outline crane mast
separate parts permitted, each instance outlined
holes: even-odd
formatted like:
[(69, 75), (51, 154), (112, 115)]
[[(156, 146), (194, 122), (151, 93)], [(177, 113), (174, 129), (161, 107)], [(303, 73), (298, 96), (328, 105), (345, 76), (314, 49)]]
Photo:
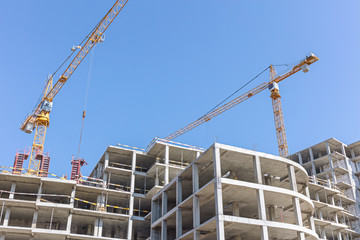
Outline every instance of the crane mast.
[(44, 145), (47, 128), (49, 127), (49, 117), (52, 107), (53, 99), (58, 93), (83, 60), (94, 46), (99, 42), (101, 42), (104, 33), (129, 0), (117, 0), (104, 17), (100, 21), (90, 33), (85, 40), (83, 46), (78, 46), (72, 50), (80, 49), (65, 70), (53, 86), (52, 75), (50, 80), (48, 80), (40, 102), (35, 105), (34, 109), (26, 118), (19, 128), (26, 133), (30, 133), (36, 128), (32, 148), (32, 152), (29, 161), (29, 167), (28, 171), (30, 174), (37, 175), (39, 174), (40, 161), (36, 158), (36, 154), (41, 154), (44, 148)]
[(311, 54), (297, 64), (291, 68), (291, 70), (280, 76), (276, 76), (276, 72), (272, 65), (269, 66), (270, 72), (270, 78), (269, 82), (265, 82), (245, 93), (236, 98), (213, 110), (191, 123), (171, 134), (164, 139), (169, 141), (174, 139), (202, 124), (208, 121), (226, 111), (234, 107), (244, 101), (268, 88), (270, 90), (272, 99), (274, 116), (277, 136), (278, 141), (279, 155), (283, 157), (288, 156), (288, 148), (285, 130), (285, 126), (283, 116), (279, 91), (278, 84), (280, 82), (301, 70), (305, 73), (309, 71), (309, 65), (319, 60), (312, 52)]
[(276, 72), (273, 66), (271, 64), (270, 67), (270, 80), (271, 84), (269, 85), (269, 89), (271, 93), (270, 98), (271, 96), (272, 102), (276, 132), (278, 144), (279, 154), (279, 156), (286, 157), (289, 155), (288, 148), (287, 140), (286, 136), (285, 127), (282, 108), (281, 101), (281, 96), (280, 96), (278, 84), (274, 81), (276, 78)]

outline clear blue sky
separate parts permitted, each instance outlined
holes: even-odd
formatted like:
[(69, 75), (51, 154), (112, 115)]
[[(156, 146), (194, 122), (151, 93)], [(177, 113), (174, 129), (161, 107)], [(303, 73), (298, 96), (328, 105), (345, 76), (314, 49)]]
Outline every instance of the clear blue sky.
[[(321, 59), (311, 66), (311, 70), (308, 74), (299, 73), (281, 83), (280, 88), (289, 147), (291, 153), (331, 137), (350, 143), (360, 140), (360, 114), (359, 110), (360, 94), (360, 64), (359, 1), (320, 0), (316, 1), (255, 0), (241, 1), (237, 0), (215, 1), (211, 0), (181, 1), (155, 0), (131, 0), (106, 33), (106, 41), (97, 47), (95, 52), (81, 155), (90, 164), (82, 170), (87, 175), (109, 145), (120, 143), (145, 148), (154, 136), (164, 137), (199, 117), (250, 79), (271, 64), (293, 63), (312, 51)], [(112, 5), (114, 0), (81, 0), (71, 1), (20, 0), (3, 2), (0, 9), (1, 43), (0, 65), (1, 72), (0, 105), (2, 130), (0, 135), (1, 165), (12, 166), (16, 150), (31, 145), (33, 137), (20, 131), (19, 126), (24, 117), (33, 107), (41, 91), (47, 75), (55, 70), (69, 53), (72, 46), (80, 42)], [(271, 101), (267, 90), (194, 130), (175, 140), (206, 148), (215, 141), (274, 154), (278, 154)], [(89, 55), (56, 97), (44, 149), (50, 153), (52, 158), (50, 171), (57, 174), (70, 173), (71, 156), (77, 152), (89, 65)], [(267, 73), (253, 83), (251, 88), (269, 79)]]

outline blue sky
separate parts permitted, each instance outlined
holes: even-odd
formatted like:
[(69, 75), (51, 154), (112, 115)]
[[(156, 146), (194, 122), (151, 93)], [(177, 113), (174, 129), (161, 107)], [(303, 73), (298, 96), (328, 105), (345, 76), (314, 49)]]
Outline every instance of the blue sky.
[[(164, 137), (198, 118), (269, 65), (294, 63), (312, 51), (321, 59), (311, 66), (311, 71), (306, 74), (300, 72), (280, 84), (286, 129), (290, 152), (294, 152), (331, 137), (350, 143), (359, 140), (360, 64), (359, 1), (320, 0), (316, 1), (255, 0), (241, 1), (235, 0), (157, 1), (131, 0), (107, 31), (105, 42), (96, 47), (93, 64), (81, 154), (89, 164), (83, 171), (85, 175), (89, 173), (108, 145), (120, 143), (145, 148), (154, 137)], [(2, 155), (1, 165), (12, 166), (16, 150), (32, 144), (33, 136), (20, 131), (19, 126), (27, 113), (31, 111), (42, 90), (47, 75), (53, 72), (68, 55), (72, 46), (78, 44), (113, 4), (114, 0), (36, 1), (4, 1), (0, 10), (0, 24), (2, 30), (0, 62), (1, 69), (0, 108), (2, 112), (0, 142)], [(267, 90), (181, 137), (175, 141), (208, 148), (214, 141), (274, 154), (278, 154), (271, 101)], [(50, 125), (45, 143), (45, 149), (52, 157), (50, 172), (60, 175), (70, 173), (71, 156), (77, 152), (89, 67), (89, 55), (55, 98)], [(268, 80), (267, 72), (254, 82), (246, 90)]]

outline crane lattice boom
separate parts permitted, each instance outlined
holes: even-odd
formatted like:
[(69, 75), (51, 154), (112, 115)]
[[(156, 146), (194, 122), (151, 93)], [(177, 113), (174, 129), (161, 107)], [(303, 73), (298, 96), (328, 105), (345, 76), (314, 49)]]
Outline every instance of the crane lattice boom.
[(52, 75), (51, 78), (51, 86), (47, 83), (46, 89), (41, 97), (41, 101), (35, 105), (34, 109), (26, 118), (23, 122), (20, 127), (21, 130), (27, 133), (31, 133), (35, 129), (36, 129), (29, 162), (29, 173), (37, 175), (39, 171), (40, 162), (36, 157), (37, 154), (41, 154), (44, 148), (44, 143), (47, 129), (49, 125), (49, 117), (52, 107), (52, 103), (54, 98), (90, 51), (98, 42), (102, 41), (102, 37), (104, 33), (129, 0), (117, 0), (116, 2), (85, 39), (84, 44), (73, 49), (72, 50), (80, 49), (65, 70), (60, 76), (56, 83), (52, 86)]
[[(315, 55), (311, 53), (311, 54), (295, 66), (289, 71), (281, 76), (277, 76), (273, 70), (272, 66), (270, 66), (270, 74), (272, 74), (269, 82), (265, 82), (238, 97), (219, 107), (209, 113), (205, 115), (193, 122), (171, 134), (164, 139), (167, 140), (172, 140), (177, 137), (183, 134), (208, 121), (244, 101), (275, 84), (280, 82), (299, 71), (302, 70), (305, 72), (309, 71), (307, 66), (317, 61), (318, 59)], [(273, 102), (273, 106), (275, 121), (277, 131), (279, 150), (280, 156), (288, 156), (288, 153), (286, 137), (283, 118), (280, 99), (280, 95), (277, 97), (272, 96)]]

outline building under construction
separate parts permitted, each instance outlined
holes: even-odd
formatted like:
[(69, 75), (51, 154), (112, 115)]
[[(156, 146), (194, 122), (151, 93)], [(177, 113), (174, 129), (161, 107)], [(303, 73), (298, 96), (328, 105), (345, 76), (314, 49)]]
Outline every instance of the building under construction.
[[(360, 236), (358, 178), (359, 174), (357, 162), (360, 158), (360, 142), (347, 145), (335, 139), (330, 139), (294, 154), (286, 158), (216, 143), (205, 149), (155, 138), (146, 150), (123, 145), (109, 146), (88, 177), (80, 175), (80, 167), (86, 162), (74, 159), (71, 180), (56, 176), (45, 171), (39, 176), (28, 174), (20, 165), (7, 169), (3, 168), (0, 178), (0, 203), (1, 207), (0, 220), (0, 240), (13, 240), (44, 239), (48, 240), (123, 239), (238, 239), (246, 240), (261, 239), (355, 239)], [(17, 154), (16, 160), (29, 155), (25, 152)]]

